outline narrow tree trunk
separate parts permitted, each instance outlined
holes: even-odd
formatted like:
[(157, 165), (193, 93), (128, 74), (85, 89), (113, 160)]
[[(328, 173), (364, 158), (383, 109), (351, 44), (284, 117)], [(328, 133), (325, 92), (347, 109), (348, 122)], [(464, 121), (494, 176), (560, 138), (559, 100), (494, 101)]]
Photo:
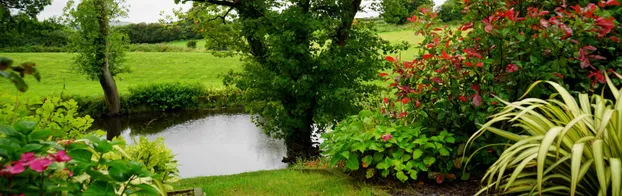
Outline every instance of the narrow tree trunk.
[(95, 6), (98, 11), (98, 17), (99, 29), (97, 37), (94, 44), (97, 48), (96, 55), (97, 62), (100, 63), (101, 73), (99, 77), (99, 80), (105, 95), (105, 101), (107, 105), (108, 109), (108, 115), (115, 115), (119, 114), (120, 108), (120, 101), (115, 81), (109, 68), (109, 57), (108, 52), (109, 44), (107, 38), (109, 34), (109, 22), (108, 13), (106, 12), (105, 1), (103, 0), (94, 0)]

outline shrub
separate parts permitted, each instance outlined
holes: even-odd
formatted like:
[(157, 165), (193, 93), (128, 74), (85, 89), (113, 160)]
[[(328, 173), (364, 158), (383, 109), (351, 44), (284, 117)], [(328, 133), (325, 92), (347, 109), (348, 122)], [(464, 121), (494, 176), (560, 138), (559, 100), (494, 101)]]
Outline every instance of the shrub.
[[(466, 4), (467, 13), (464, 18), (467, 22), (456, 29), (449, 27), (434, 27), (438, 22), (437, 14), (425, 9), (419, 14), (408, 19), (417, 25), (416, 34), (422, 34), (425, 38), (420, 44), (421, 51), (414, 59), (387, 57), (388, 61), (395, 63), (392, 73), (381, 73), (380, 76), (387, 80), (394, 95), (387, 97), (390, 103), (382, 108), (392, 117), (419, 122), (427, 131), (435, 133), (445, 130), (456, 135), (457, 143), (450, 147), (457, 153), (450, 155), (458, 161), (463, 158), (460, 148), (477, 129), (477, 125), (486, 121), (486, 117), (498, 110), (498, 103), (494, 96), (513, 101), (526, 92), (532, 82), (538, 80), (551, 80), (559, 82), (575, 91), (594, 91), (601, 87), (604, 82), (605, 75), (622, 70), (619, 63), (622, 59), (620, 54), (619, 29), (614, 28), (616, 23), (613, 10), (618, 7), (605, 5), (601, 7), (591, 4), (584, 6), (563, 6), (561, 1), (499, 1), (493, 4), (483, 0), (473, 0)], [(505, 140), (487, 132), (480, 140), (476, 140), (473, 145), (475, 149), (485, 146), (487, 150), (479, 151), (473, 158), (475, 164), (469, 165), (470, 169), (486, 168), (495, 161), (501, 149), (488, 144)], [(532, 95), (537, 97), (549, 95), (551, 90), (543, 87), (538, 87), (532, 90)], [(404, 108), (394, 106), (405, 100), (413, 103)]]
[(162, 111), (188, 109), (196, 109), (199, 105), (199, 97), (203, 95), (205, 89), (202, 85), (198, 84), (165, 83), (159, 84), (141, 85), (129, 88), (130, 93), (128, 97), (128, 104), (134, 107), (139, 107), (156, 108)]
[(42, 104), (23, 104), (16, 106), (12, 104), (5, 104), (3, 108), (0, 109), (0, 123), (5, 124), (10, 124), (13, 122), (28, 120), (33, 121), (37, 123), (36, 129), (45, 129), (54, 131), (54, 135), (60, 138), (77, 138), (87, 133), (94, 120), (88, 115), (81, 117), (78, 112), (78, 105), (76, 101), (72, 100), (62, 100), (58, 97), (46, 97)]
[[(396, 121), (389, 119), (387, 115), (364, 110), (357, 115), (351, 116), (338, 124), (334, 130), (323, 135), (324, 141), (321, 146), (325, 154), (330, 157), (330, 164), (333, 166), (340, 162), (345, 162), (346, 169), (359, 173), (364, 173), (367, 178), (371, 178), (379, 174), (383, 177), (394, 176), (401, 181), (411, 180), (417, 180), (419, 175), (424, 172), (428, 172), (431, 167), (437, 170), (447, 171), (453, 167), (453, 162), (447, 158), (452, 150), (445, 145), (456, 142), (453, 134), (443, 131), (433, 136), (427, 135), (425, 129), (418, 124), (409, 124), (404, 121)], [(444, 176), (440, 176), (438, 180), (442, 181)]]
[(0, 152), (0, 180), (0, 193), (4, 195), (120, 195), (166, 195), (165, 191), (154, 178), (154, 174), (148, 171), (143, 164), (134, 161), (106, 159), (106, 154), (117, 154), (123, 157), (126, 153), (119, 147), (123, 142), (111, 142), (96, 136), (88, 136), (78, 140), (65, 140), (57, 142), (46, 141), (55, 133), (49, 130), (35, 130), (36, 122), (19, 121), (12, 127), (5, 125), (0, 125)]
[(193, 40), (189, 40), (191, 41), (188, 41), (186, 45), (187, 47), (192, 49), (196, 49), (197, 45), (197, 41)]
[[(496, 114), (471, 138), (471, 142), (484, 132), (491, 132), (514, 142), (501, 155), (499, 159), (491, 166), (483, 180), (488, 185), (480, 193), (489, 190), (493, 190), (503, 194), (550, 195), (622, 195), (622, 139), (622, 130), (620, 129), (622, 109), (619, 102), (621, 91), (607, 78), (614, 100), (610, 100), (601, 95), (594, 94), (591, 98), (586, 94), (580, 94), (577, 100), (558, 83), (549, 82), (559, 93), (547, 100), (530, 98), (510, 103), (505, 102), (506, 106), (503, 111)], [(498, 127), (499, 123), (507, 123), (521, 129), (521, 134), (516, 134)]]
[(182, 47), (167, 45), (169, 44), (131, 44), (127, 45), (127, 51), (138, 52), (189, 52), (196, 51), (191, 49)]
[[(147, 169), (153, 173), (158, 174), (158, 181), (170, 184), (179, 180), (179, 171), (177, 168), (177, 162), (174, 158), (175, 156), (172, 151), (165, 146), (163, 137), (160, 137), (155, 140), (150, 142), (148, 138), (140, 136), (139, 141), (134, 141), (134, 145), (128, 146), (125, 150), (130, 157), (139, 162), (145, 165)], [(172, 190), (172, 187), (168, 186), (166, 190)]]

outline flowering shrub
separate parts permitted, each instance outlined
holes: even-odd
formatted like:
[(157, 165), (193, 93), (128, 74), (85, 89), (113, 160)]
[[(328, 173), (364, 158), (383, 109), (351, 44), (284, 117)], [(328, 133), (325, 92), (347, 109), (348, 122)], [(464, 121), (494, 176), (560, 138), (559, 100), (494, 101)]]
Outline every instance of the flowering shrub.
[(132, 195), (165, 195), (158, 181), (154, 180), (155, 175), (147, 170), (143, 164), (125, 159), (113, 160), (106, 158), (105, 154), (118, 154), (128, 156), (119, 146), (121, 142), (111, 142), (95, 136), (89, 136), (79, 140), (64, 140), (56, 142), (46, 141), (54, 132), (50, 130), (35, 130), (35, 122), (19, 121), (12, 127), (0, 124), (0, 195), (53, 195), (57, 194), (72, 195)]
[[(387, 116), (421, 124), (430, 135), (444, 131), (456, 134), (457, 144), (463, 144), (470, 134), (474, 133), (478, 124), (485, 122), (485, 118), (497, 110), (498, 103), (494, 96), (510, 101), (518, 99), (527, 90), (532, 82), (538, 80), (550, 80), (557, 81), (575, 91), (597, 91), (605, 82), (604, 74), (620, 71), (622, 59), (620, 51), (619, 28), (616, 28), (619, 4), (616, 0), (602, 1), (597, 4), (587, 3), (565, 5), (566, 1), (519, 1), (507, 0), (503, 1), (470, 0), (464, 2), (465, 19), (466, 23), (456, 28), (446, 26), (437, 28), (437, 14), (422, 8), (421, 13), (408, 19), (417, 24), (416, 33), (426, 37), (420, 44), (420, 54), (413, 59), (401, 57), (386, 57), (395, 65), (391, 73), (381, 73), (380, 76), (389, 81), (394, 97), (386, 99), (385, 104), (382, 110)], [(485, 133), (484, 140), (475, 141), (474, 147), (489, 150), (480, 150), (474, 157), (475, 166), (487, 166), (495, 160), (498, 150), (487, 145), (500, 138)], [(546, 96), (552, 90), (540, 87), (532, 90), (533, 96)], [(462, 154), (451, 154), (458, 160), (462, 159)], [(455, 145), (450, 147), (459, 152), (460, 145)], [(402, 106), (401, 102), (408, 103), (416, 103)]]
[[(416, 124), (405, 125), (403, 121), (394, 121), (381, 113), (365, 110), (356, 115), (348, 118), (338, 124), (334, 130), (323, 135), (324, 141), (321, 147), (326, 155), (330, 157), (330, 165), (334, 166), (341, 162), (345, 162), (346, 169), (359, 173), (364, 173), (367, 178), (371, 178), (379, 174), (383, 177), (393, 176), (403, 182), (410, 179), (417, 180), (421, 172), (427, 172), (431, 166), (434, 170), (448, 171), (444, 168), (453, 168), (453, 161), (447, 161), (451, 150), (446, 145), (454, 143), (455, 139), (452, 134), (445, 131), (441, 132), (437, 135), (429, 137), (425, 133), (424, 128)], [(442, 183), (443, 176), (439, 176)]]

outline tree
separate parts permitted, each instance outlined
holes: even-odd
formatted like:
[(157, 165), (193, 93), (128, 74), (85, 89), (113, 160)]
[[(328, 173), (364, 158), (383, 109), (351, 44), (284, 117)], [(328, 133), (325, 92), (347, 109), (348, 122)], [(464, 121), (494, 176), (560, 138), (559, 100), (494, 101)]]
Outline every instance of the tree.
[(120, 101), (114, 77), (117, 74), (130, 71), (122, 65), (124, 53), (123, 43), (123, 35), (115, 31), (110, 32), (109, 20), (125, 15), (126, 11), (120, 4), (123, 1), (109, 0), (84, 0), (74, 7), (74, 1), (69, 1), (66, 9), (69, 16), (69, 24), (79, 31), (72, 37), (73, 45), (79, 53), (75, 59), (74, 63), (77, 70), (86, 75), (90, 79), (99, 81), (103, 89), (108, 110), (108, 115), (115, 115), (119, 113), (120, 107)]
[(247, 110), (259, 116), (253, 120), (270, 135), (284, 139), (288, 150), (288, 158), (283, 161), (293, 161), (297, 158), (313, 156), (318, 154), (318, 149), (313, 147), (312, 134), (317, 134), (340, 119), (359, 110), (354, 100), (372, 89), (366, 82), (377, 78), (378, 71), (388, 66), (381, 55), (381, 51), (392, 51), (392, 47), (378, 37), (367, 23), (353, 24), (356, 13), (360, 8), (361, 0), (338, 0), (334, 1), (300, 0), (278, 1), (250, 0), (246, 1), (208, 0), (195, 0), (195, 6), (203, 6), (206, 14), (211, 14), (212, 18), (196, 19), (197, 23), (210, 21), (231, 22), (235, 27), (231, 34), (221, 34), (210, 39), (230, 39), (242, 36), (245, 41), (231, 40), (229, 46), (245, 55), (245, 62), (242, 72), (229, 74), (228, 80), (243, 91)]
[(381, 12), (380, 16), (384, 19), (385, 22), (392, 24), (403, 24), (407, 22), (407, 18), (411, 16), (417, 9), (423, 6), (428, 7), (433, 7), (435, 3), (431, 0), (380, 0), (380, 3), (376, 5), (376, 9)]
[(439, 19), (444, 22), (457, 21), (461, 20), (462, 19), (462, 15), (463, 7), (461, 4), (461, 0), (447, 0), (439, 7), (438, 14)]
[(39, 12), (43, 10), (44, 7), (51, 4), (51, 0), (2, 0), (0, 3), (0, 21), (10, 20), (12, 16), (11, 10), (17, 10), (19, 14), (24, 14), (32, 18), (36, 18), (36, 16)]

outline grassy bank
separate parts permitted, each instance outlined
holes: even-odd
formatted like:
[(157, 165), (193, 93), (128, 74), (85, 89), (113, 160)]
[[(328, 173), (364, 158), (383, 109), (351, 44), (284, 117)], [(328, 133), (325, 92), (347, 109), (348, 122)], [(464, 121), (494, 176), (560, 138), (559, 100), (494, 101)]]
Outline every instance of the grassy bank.
[(176, 190), (195, 188), (202, 188), (206, 195), (252, 195), (259, 196), (264, 195), (268, 196), (277, 195), (373, 195), (384, 193), (378, 189), (367, 185), (354, 182), (348, 179), (330, 173), (323, 170), (315, 171), (303, 171), (288, 169), (278, 170), (253, 172), (234, 175), (224, 176), (199, 177), (195, 178), (183, 179), (173, 185)]

